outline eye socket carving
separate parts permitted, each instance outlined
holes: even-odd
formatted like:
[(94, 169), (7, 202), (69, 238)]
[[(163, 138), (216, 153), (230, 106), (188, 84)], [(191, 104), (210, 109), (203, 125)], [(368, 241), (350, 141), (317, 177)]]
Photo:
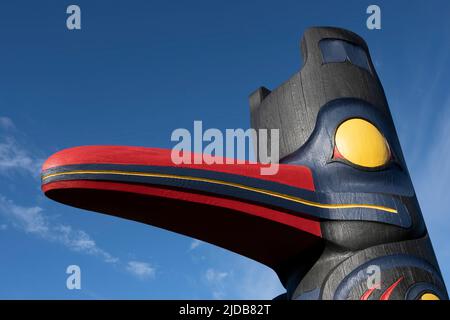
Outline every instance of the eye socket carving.
[(321, 50), (324, 64), (344, 62), (347, 61), (359, 67), (371, 72), (368, 56), (365, 50), (361, 47), (352, 43), (348, 42), (344, 40), (336, 39), (324, 39), (319, 42), (319, 46)]
[(376, 126), (364, 119), (360, 118), (353, 118), (345, 121), (339, 125), (335, 133), (335, 145), (333, 155), (333, 160), (343, 160), (358, 167), (370, 169), (374, 169), (382, 167), (388, 164), (392, 157), (388, 142)]

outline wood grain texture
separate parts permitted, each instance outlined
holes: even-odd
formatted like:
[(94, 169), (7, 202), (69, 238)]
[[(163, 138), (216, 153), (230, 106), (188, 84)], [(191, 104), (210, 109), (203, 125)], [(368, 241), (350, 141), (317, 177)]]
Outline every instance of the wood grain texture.
[(341, 29), (331, 28), (310, 28), (305, 33), (301, 43), (302, 53), (305, 60), (302, 69), (285, 82), (271, 92), (267, 90), (258, 90), (250, 96), (251, 114), (251, 126), (256, 129), (280, 129), (280, 158), (287, 156), (304, 144), (311, 134), (314, 128), (318, 112), (328, 102), (338, 98), (351, 97), (365, 100), (389, 115), (388, 109), (383, 90), (371, 61), (369, 61), (371, 72), (354, 65), (348, 62), (324, 64), (318, 43), (322, 39), (328, 38), (341, 39), (361, 46), (367, 53), (370, 59), (366, 43), (356, 34)]
[[(350, 31), (331, 27), (316, 27), (306, 30), (301, 42), (301, 49), (304, 60), (302, 69), (272, 91), (262, 87), (250, 95), (251, 127), (257, 129), (280, 129), (280, 163), (305, 164), (313, 170), (315, 190), (325, 190), (331, 199), (336, 194), (349, 192), (350, 201), (357, 202), (356, 193), (364, 192), (376, 200), (376, 194), (386, 194), (399, 199), (406, 208), (406, 217), (411, 219), (411, 224), (407, 226), (394, 225), (381, 220), (369, 221), (365, 218), (336, 221), (336, 211), (321, 221), (322, 234), (325, 241), (301, 257), (293, 257), (288, 264), (275, 270), (287, 290), (286, 299), (359, 299), (363, 296), (369, 299), (382, 299), (388, 296), (393, 299), (416, 299), (422, 290), (430, 290), (444, 300), (448, 297), (407, 169), (384, 92), (370, 57), (367, 45), (362, 38)], [(396, 169), (386, 167), (377, 171), (368, 172), (352, 166), (338, 167), (330, 164), (334, 146), (333, 131), (340, 122), (357, 115), (370, 120), (378, 119), (378, 125), (388, 142), (397, 164)], [(353, 64), (349, 61), (329, 63), (324, 63), (319, 44), (322, 39), (337, 39), (352, 43), (365, 51), (368, 58), (369, 70)], [(383, 266), (381, 288), (364, 295), (368, 288), (364, 266), (372, 261)], [(350, 101), (363, 103), (365, 109), (355, 109)], [(335, 111), (333, 121), (326, 122), (330, 109)], [(345, 109), (337, 109), (337, 105), (344, 102)]]

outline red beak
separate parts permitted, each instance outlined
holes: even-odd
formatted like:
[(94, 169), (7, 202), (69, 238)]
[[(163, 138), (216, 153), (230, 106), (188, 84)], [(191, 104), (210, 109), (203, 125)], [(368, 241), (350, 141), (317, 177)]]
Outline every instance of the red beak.
[[(171, 150), (138, 147), (88, 146), (67, 149), (53, 155), (44, 163), (42, 173), (42, 189), (49, 198), (75, 207), (108, 214), (149, 224), (209, 242), (246, 256), (274, 268), (283, 265), (290, 257), (297, 256), (321, 241), (320, 221), (314, 214), (314, 186), (311, 170), (302, 166), (280, 164), (276, 175), (261, 175), (262, 164), (226, 164), (227, 158), (209, 157), (213, 164), (174, 164), (171, 158)], [(188, 154), (194, 160), (195, 154)]]

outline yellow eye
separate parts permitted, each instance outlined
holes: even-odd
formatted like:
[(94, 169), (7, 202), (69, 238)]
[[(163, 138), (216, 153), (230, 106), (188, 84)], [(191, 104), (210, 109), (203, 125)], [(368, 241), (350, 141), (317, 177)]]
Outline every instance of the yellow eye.
[(338, 126), (335, 136), (335, 149), (334, 158), (342, 158), (358, 166), (369, 168), (375, 168), (385, 165), (390, 159), (390, 152), (388, 144), (386, 140), (379, 130), (370, 122), (359, 118), (354, 118), (345, 121)]
[(420, 300), (440, 300), (440, 298), (434, 294), (430, 293), (427, 293), (423, 294), (420, 298)]

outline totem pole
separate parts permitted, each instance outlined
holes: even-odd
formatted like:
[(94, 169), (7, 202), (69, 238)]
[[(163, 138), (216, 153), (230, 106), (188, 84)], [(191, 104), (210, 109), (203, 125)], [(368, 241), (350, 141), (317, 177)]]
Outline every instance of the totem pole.
[(259, 261), (275, 270), (287, 292), (276, 299), (337, 299), (382, 300), (407, 299), (415, 300), (448, 299), (446, 290), (405, 163), (384, 92), (369, 55), (366, 43), (354, 33), (342, 29), (319, 27), (306, 30), (301, 45), (304, 61), (302, 69), (273, 91), (261, 87), (250, 96), (251, 126), (255, 129), (279, 129), (280, 165), (276, 175), (260, 175), (263, 164), (191, 163), (173, 164), (170, 150), (135, 147), (91, 146), (66, 149), (51, 156), (43, 166), (42, 189), (48, 197), (65, 204), (149, 224), (206, 241)]

